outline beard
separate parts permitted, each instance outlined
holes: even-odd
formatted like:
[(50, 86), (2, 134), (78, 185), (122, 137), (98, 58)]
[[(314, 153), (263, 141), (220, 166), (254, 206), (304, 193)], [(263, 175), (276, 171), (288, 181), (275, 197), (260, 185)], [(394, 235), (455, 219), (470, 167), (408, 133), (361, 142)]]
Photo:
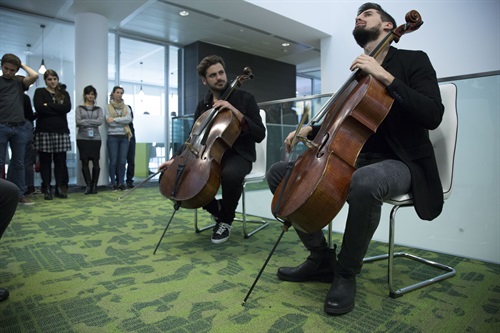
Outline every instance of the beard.
[(209, 84), (208, 86), (210, 90), (215, 91), (220, 93), (224, 91), (226, 89), (227, 85), (227, 81), (223, 80), (219, 80), (214, 84)]
[(367, 29), (361, 26), (359, 27), (355, 27), (353, 31), (353, 35), (357, 43), (360, 47), (364, 48), (367, 43), (377, 40), (380, 34), (380, 32), (379, 27), (375, 27)]

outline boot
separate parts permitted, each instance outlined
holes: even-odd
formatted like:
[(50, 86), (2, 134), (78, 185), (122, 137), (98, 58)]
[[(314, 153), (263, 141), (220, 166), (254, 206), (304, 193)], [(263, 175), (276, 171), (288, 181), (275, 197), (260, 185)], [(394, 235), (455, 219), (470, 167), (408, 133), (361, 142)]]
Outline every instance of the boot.
[(91, 191), (91, 194), (97, 194), (97, 185), (99, 177), (100, 172), (100, 168), (93, 168), (92, 171)]
[(65, 199), (69, 196), (67, 196), (67, 192), (68, 188), (67, 185), (56, 185), (55, 192), (55, 196), (59, 198)]
[(44, 190), (42, 190), (44, 194), (44, 199), (47, 200), (52, 200), (53, 198), (51, 191), (51, 189), (50, 185), (45, 185), (41, 188)]
[(314, 281), (327, 282), (331, 283), (333, 281), (334, 273), (334, 262), (336, 258), (335, 252), (336, 246), (332, 249), (326, 249), (323, 251), (315, 252), (311, 252), (311, 254), (304, 263), (296, 267), (282, 267), (278, 269), (277, 275), (279, 279), (286, 281), (297, 282)]
[(82, 167), (82, 174), (86, 185), (86, 189), (84, 193), (86, 195), (91, 194), (91, 179), (90, 172), (88, 166), (86, 167)]
[(338, 315), (350, 312), (355, 307), (356, 283), (355, 274), (350, 274), (344, 271), (337, 261), (335, 264), (335, 272), (333, 282), (326, 297), (324, 305), (324, 310), (326, 313)]

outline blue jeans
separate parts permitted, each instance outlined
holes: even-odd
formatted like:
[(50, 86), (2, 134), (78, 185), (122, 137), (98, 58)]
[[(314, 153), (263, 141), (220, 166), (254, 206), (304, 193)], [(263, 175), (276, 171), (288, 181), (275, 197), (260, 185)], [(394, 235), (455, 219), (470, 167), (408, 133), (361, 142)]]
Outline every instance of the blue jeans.
[[(341, 247), (338, 257), (338, 261), (342, 270), (349, 274), (358, 274), (361, 269), (369, 244), (380, 222), (382, 204), (384, 200), (410, 192), (411, 186), (411, 177), (409, 169), (403, 162), (391, 159), (381, 160), (364, 159), (361, 157), (358, 161), (358, 169), (353, 173), (347, 200), (349, 207), (345, 230)], [(312, 253), (322, 253), (328, 248), (322, 230), (311, 233), (302, 232), (296, 229), (298, 235), (304, 245)], [(267, 179), (270, 189), (274, 193), (286, 171), (287, 162), (278, 162), (270, 167), (267, 175)]]
[(23, 125), (15, 126), (0, 124), (0, 169), (4, 168), (6, 160), (7, 148), (9, 144), (12, 153), (12, 157), (9, 164), (8, 179), (16, 185), (19, 189), (19, 198), (23, 197), (26, 191), (25, 176), (25, 163), (24, 165), (26, 147), (28, 143), (32, 138), (33, 134), (32, 130), (32, 126), (28, 121)]
[[(33, 138), (32, 140), (31, 138), (26, 147), (25, 156), (25, 183), (26, 187), (33, 186), (34, 186), (34, 165), (36, 162), (36, 153), (33, 142)], [(31, 131), (33, 131), (33, 124), (29, 123), (31, 127)]]
[(125, 171), (129, 142), (128, 138), (125, 136), (119, 136), (109, 135), (107, 139), (107, 147), (109, 159), (109, 167), (108, 165), (109, 176), (111, 180), (111, 184), (114, 185), (116, 180), (117, 185), (123, 185), (124, 183)]

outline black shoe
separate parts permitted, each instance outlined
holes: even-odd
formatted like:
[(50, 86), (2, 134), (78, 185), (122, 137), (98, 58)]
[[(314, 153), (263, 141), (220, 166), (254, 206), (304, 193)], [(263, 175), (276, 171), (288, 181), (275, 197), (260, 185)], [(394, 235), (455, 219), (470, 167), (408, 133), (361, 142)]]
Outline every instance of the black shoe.
[(1, 288), (0, 289), (0, 301), (4, 301), (4, 300), (8, 299), (9, 295), (9, 291), (7, 289)]
[(313, 281), (326, 282), (330, 283), (333, 281), (334, 273), (335, 250), (330, 250), (330, 249), (320, 254), (312, 254), (307, 258), (305, 262), (296, 267), (279, 267), (277, 274), (278, 278), (285, 281), (298, 282)]
[(135, 187), (133, 183), (129, 182), (127, 184), (127, 188), (130, 189), (134, 188)]
[(213, 234), (211, 238), (212, 243), (217, 244), (225, 242), (229, 238), (232, 225), (222, 222), (216, 225), (217, 228), (214, 228), (214, 230)]
[(122, 184), (118, 186), (118, 190), (123, 191), (125, 190), (125, 186)]
[(355, 305), (356, 285), (355, 275), (343, 276), (336, 274), (334, 280), (326, 297), (324, 305), (324, 310), (326, 313), (339, 315), (352, 311)]

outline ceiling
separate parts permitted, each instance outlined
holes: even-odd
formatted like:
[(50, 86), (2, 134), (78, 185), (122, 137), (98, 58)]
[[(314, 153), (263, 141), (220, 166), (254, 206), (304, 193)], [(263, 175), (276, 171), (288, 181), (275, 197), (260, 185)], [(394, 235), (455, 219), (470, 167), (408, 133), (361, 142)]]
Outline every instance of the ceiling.
[[(201, 41), (268, 58), (296, 65), (297, 72), (319, 78), (320, 58), (320, 42), (327, 34), (242, 0), (220, 0), (216, 1), (188, 0), (137, 0), (131, 1), (79, 0), (0, 0), (0, 52), (5, 53), (24, 54), (39, 59), (43, 56), (46, 62), (74, 60), (74, 19), (76, 14), (86, 12), (97, 13), (108, 18), (110, 31), (134, 38), (140, 38), (151, 42), (166, 43), (179, 47), (185, 46), (197, 41)], [(121, 43), (121, 51), (129, 56), (127, 63), (136, 65), (143, 61), (145, 81), (148, 74), (148, 63), (154, 63), (153, 59), (147, 59), (159, 53), (149, 49), (148, 54), (136, 44)], [(43, 51), (41, 23), (45, 25)], [(183, 10), (189, 12), (188, 16), (178, 15)], [(152, 76), (157, 68), (150, 68)], [(285, 48), (282, 44), (286, 42), (291, 44)], [(34, 68), (39, 66), (34, 65), (27, 63)], [(170, 68), (171, 72), (178, 69)], [(111, 49), (115, 46), (111, 42)]]

